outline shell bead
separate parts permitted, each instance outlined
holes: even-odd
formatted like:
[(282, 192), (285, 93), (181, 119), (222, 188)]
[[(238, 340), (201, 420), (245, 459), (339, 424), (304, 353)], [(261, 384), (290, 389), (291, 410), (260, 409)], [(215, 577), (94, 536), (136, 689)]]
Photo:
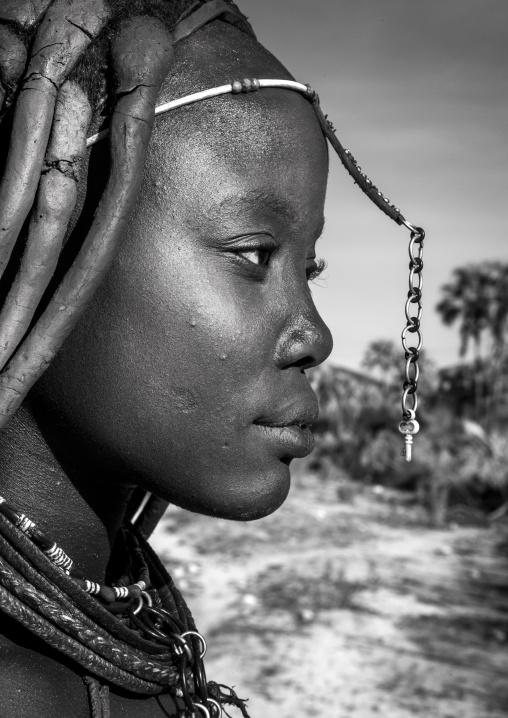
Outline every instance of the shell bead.
[(18, 520), (17, 525), (19, 529), (28, 535), (30, 535), (30, 531), (35, 527), (35, 523), (29, 519), (23, 514), (21, 514)]
[(116, 599), (119, 600), (127, 598), (129, 594), (129, 589), (126, 587), (113, 587), (113, 589)]
[(84, 584), (85, 584), (84, 589), (86, 592), (92, 595), (98, 595), (101, 587), (100, 584), (93, 582), (90, 581), (85, 579)]

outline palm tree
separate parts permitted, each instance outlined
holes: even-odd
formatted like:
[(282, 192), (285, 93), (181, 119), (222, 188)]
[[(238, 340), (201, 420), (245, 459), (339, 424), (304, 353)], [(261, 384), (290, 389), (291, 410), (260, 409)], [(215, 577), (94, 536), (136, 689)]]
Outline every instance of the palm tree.
[[(453, 281), (442, 287), (442, 298), (436, 308), (446, 326), (458, 322), (461, 341), (459, 350), (460, 356), (465, 356), (471, 342), (473, 343), (475, 360), (475, 398), (477, 419), (482, 413), (481, 405), (484, 399), (483, 375), (487, 372), (492, 374), (495, 386), (491, 385), (494, 394), (499, 392), (502, 373), (501, 369), (506, 358), (506, 338), (508, 330), (508, 266), (497, 262), (485, 262), (458, 268), (453, 271)], [(488, 360), (482, 357), (483, 340), (486, 334), (488, 338), (490, 355)]]
[(506, 403), (507, 396), (506, 373), (508, 366), (508, 349), (507, 345), (508, 325), (508, 265), (503, 265), (499, 263), (489, 263), (491, 296), (490, 301), (490, 323), (489, 328), (492, 346), (491, 367), (491, 377), (492, 417), (499, 416), (499, 409), (502, 403)]
[(461, 340), (459, 353), (462, 358), (467, 352), (471, 339), (474, 345), (475, 357), (477, 363), (481, 362), (481, 344), (483, 332), (488, 328), (490, 320), (489, 311), (490, 294), (488, 290), (490, 283), (488, 275), (485, 271), (483, 265), (471, 265), (453, 270), (453, 282), (444, 285), (441, 289), (443, 297), (436, 307), (437, 311), (446, 325), (451, 325), (458, 321), (460, 322), (459, 332)]

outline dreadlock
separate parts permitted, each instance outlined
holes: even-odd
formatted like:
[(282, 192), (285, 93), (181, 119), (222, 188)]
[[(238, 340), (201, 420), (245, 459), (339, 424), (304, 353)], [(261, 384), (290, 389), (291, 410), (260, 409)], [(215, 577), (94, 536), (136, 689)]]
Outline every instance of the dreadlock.
[[(84, 311), (113, 259), (140, 186), (144, 161), (153, 126), (156, 98), (172, 61), (174, 44), (208, 21), (219, 16), (253, 35), (251, 28), (230, 0), (4, 0), (0, 12), (0, 136), (7, 138), (0, 189), (0, 293), (4, 301), (0, 313), (0, 430), (17, 409), (32, 386), (45, 370)], [(54, 277), (62, 257), (62, 248), (82, 204), (77, 194), (87, 155), (86, 142), (88, 130), (102, 126), (107, 121), (110, 129), (108, 178), (88, 232), (62, 281), (54, 288)]]

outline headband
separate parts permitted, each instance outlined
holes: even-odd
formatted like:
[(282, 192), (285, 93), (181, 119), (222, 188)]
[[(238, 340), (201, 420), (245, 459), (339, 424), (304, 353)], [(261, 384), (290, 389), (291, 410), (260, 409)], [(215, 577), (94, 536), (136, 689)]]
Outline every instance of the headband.
[[(395, 206), (386, 198), (363, 172), (350, 152), (344, 148), (336, 136), (333, 126), (323, 113), (320, 106), (318, 94), (308, 85), (293, 81), (274, 79), (244, 79), (188, 95), (159, 105), (155, 109), (155, 115), (163, 114), (178, 108), (223, 95), (255, 92), (265, 88), (284, 89), (301, 93), (313, 106), (323, 131), (340, 158), (342, 163), (358, 185), (381, 210), (400, 225), (404, 225), (411, 231), (415, 231), (416, 227), (406, 220)], [(105, 129), (89, 137), (86, 144), (90, 147), (108, 136), (110, 129)]]

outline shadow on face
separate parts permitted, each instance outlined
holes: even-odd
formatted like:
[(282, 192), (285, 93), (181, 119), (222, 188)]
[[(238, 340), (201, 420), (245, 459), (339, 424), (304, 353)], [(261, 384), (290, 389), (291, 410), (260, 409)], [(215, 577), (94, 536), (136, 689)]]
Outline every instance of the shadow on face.
[[(264, 90), (253, 95), (227, 96), (188, 107), (157, 119), (145, 170), (142, 189), (118, 257), (86, 314), (34, 392), (34, 405), (45, 418), (54, 448), (84, 467), (129, 484), (137, 484), (185, 508), (227, 518), (250, 519), (268, 514), (282, 504), (289, 487), (289, 462), (310, 452), (313, 438), (307, 426), (316, 418), (316, 399), (303, 372), (326, 359), (331, 349), (331, 335), (315, 310), (307, 281), (316, 267), (315, 243), (322, 229), (327, 172), (327, 147), (310, 104), (298, 94), (282, 90)], [(243, 77), (288, 77), (287, 72), (265, 50), (229, 26), (216, 21), (179, 47), (174, 71), (164, 86), (160, 101)]]

